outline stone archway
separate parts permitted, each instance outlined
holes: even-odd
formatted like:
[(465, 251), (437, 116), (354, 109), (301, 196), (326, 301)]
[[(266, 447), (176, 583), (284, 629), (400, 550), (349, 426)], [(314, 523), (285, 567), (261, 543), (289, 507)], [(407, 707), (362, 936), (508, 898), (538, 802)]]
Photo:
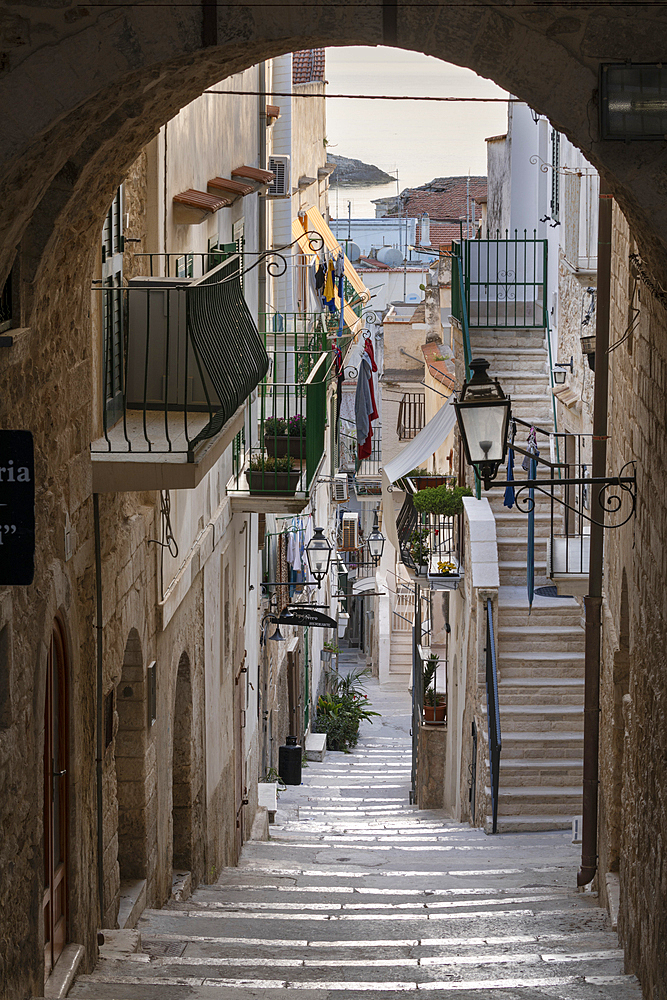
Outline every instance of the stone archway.
[(654, 6), (568, 5), (567, 14), (548, 6), (441, 3), (426, 6), (383, 0), (359, 6), (352, 0), (323, 0), (321, 4), (278, 5), (166, 4), (60, 8), (47, 20), (40, 6), (7, 16), (5, 73), (0, 84), (2, 147), (0, 151), (0, 283), (4, 282), (20, 241), (23, 296), (35, 275), (48, 285), (68, 255), (86, 256), (114, 192), (131, 162), (164, 122), (209, 85), (261, 60), (291, 50), (324, 45), (397, 45), (469, 67), (507, 88), (550, 118), (607, 177), (616, 197), (644, 242), (641, 252), (662, 266), (667, 259), (667, 199), (655, 198), (662, 189), (662, 152), (660, 143), (601, 143), (597, 136), (597, 74), (600, 61), (660, 61), (666, 14)]

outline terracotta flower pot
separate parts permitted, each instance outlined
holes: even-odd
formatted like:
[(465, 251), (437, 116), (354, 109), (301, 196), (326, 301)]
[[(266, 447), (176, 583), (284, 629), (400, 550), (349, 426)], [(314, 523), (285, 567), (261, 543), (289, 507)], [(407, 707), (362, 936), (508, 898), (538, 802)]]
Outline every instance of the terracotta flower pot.
[(427, 722), (444, 722), (446, 718), (446, 700), (439, 701), (437, 705), (423, 705), (424, 721)]

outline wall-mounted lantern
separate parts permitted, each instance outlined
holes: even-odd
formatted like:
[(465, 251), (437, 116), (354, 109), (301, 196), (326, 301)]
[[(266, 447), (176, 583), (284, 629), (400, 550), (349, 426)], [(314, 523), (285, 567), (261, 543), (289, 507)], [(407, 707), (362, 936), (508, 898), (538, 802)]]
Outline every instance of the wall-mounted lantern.
[(484, 359), (475, 359), (470, 362), (472, 378), (464, 383), (459, 400), (454, 403), (467, 461), (476, 468), (488, 490), (488, 483), (496, 477), (499, 467), (506, 455), (511, 404), (510, 397), (506, 396), (497, 379), (491, 379), (487, 374), (489, 363)]

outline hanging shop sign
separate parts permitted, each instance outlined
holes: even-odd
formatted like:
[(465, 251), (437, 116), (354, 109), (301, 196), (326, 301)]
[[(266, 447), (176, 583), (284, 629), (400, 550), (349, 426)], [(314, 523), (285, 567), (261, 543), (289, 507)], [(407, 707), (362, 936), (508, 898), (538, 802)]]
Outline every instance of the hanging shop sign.
[(278, 624), (330, 628), (337, 628), (337, 622), (323, 613), (313, 609), (297, 607), (284, 610), (278, 620)]
[(27, 585), (32, 583), (34, 575), (35, 532), (34, 497), (34, 454), (32, 434), (28, 431), (6, 430), (0, 432), (0, 586)]

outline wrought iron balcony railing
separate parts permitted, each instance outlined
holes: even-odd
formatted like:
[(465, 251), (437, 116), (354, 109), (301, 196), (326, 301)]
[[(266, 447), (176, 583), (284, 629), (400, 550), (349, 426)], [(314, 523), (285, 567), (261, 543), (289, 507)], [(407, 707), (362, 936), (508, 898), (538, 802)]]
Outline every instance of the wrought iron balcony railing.
[[(462, 573), (463, 551), (462, 514), (450, 515), (418, 512), (414, 506), (413, 497), (418, 485), (408, 476), (399, 484), (405, 489), (405, 501), (396, 518), (396, 524), (402, 562), (415, 577), (426, 578), (445, 587), (455, 587)], [(437, 477), (439, 484), (456, 485), (456, 477)]]
[[(144, 276), (132, 279), (126, 284), (101, 287), (103, 326), (102, 384), (104, 389), (103, 434), (91, 446), (94, 462), (107, 463), (107, 473), (117, 475), (119, 459), (144, 468), (135, 486), (117, 484), (116, 489), (163, 487), (168, 465), (197, 464), (202, 451), (229, 423), (268, 370), (269, 362), (265, 347), (242, 294), (238, 255), (231, 255), (199, 279)], [(149, 464), (165, 466), (159, 474), (146, 472)], [(186, 479), (181, 483), (177, 475), (172, 486), (187, 485)]]
[[(466, 240), (452, 243), (452, 315), (461, 323), (465, 309), (469, 327), (545, 328), (547, 321), (546, 287), (547, 271), (547, 241), (536, 237), (528, 238), (526, 231), (521, 238), (516, 230), (513, 239), (509, 237), (483, 240)], [(463, 294), (460, 289), (458, 271), (462, 274)]]
[[(257, 400), (250, 408), (250, 440), (246, 441), (245, 434), (235, 442), (233, 475), (226, 492), (241, 506), (253, 497), (279, 501), (275, 510), (301, 509), (304, 505), (324, 452), (326, 417), (327, 381), (331, 368), (330, 352), (299, 350), (280, 354), (271, 371), (258, 387)], [(291, 378), (284, 378), (285, 366)], [(262, 510), (271, 509), (263, 503)], [(255, 509), (252, 502), (248, 509)]]

